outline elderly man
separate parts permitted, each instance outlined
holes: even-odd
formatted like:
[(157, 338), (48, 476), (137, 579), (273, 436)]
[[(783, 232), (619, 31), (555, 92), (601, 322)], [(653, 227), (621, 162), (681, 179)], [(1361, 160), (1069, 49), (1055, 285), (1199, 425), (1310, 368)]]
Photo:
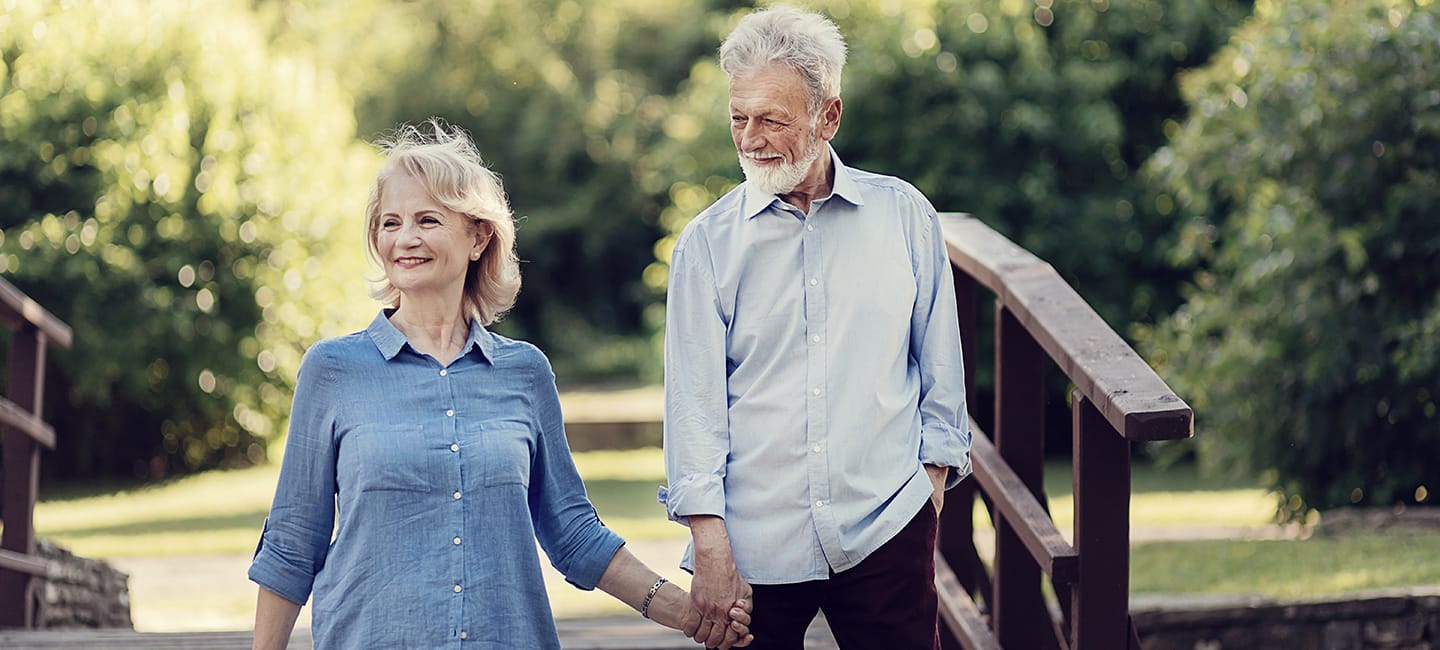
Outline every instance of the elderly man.
[(732, 603), (753, 593), (753, 648), (801, 648), (808, 624), (823, 610), (842, 649), (938, 648), (933, 552), (943, 491), (970, 473), (962, 361), (952, 282), (935, 211), (918, 189), (898, 179), (846, 167), (828, 144), (839, 128), (843, 106), (838, 91), (847, 48), (836, 26), (824, 16), (779, 6), (744, 17), (720, 48), (720, 64), (729, 77), (729, 122), (746, 181), (695, 218), (681, 234), (673, 251), (667, 313), (665, 453), (668, 483), (660, 495), (670, 517), (689, 526), (692, 539), (682, 565), (694, 573), (692, 598), (704, 618), (697, 640), (718, 644)]

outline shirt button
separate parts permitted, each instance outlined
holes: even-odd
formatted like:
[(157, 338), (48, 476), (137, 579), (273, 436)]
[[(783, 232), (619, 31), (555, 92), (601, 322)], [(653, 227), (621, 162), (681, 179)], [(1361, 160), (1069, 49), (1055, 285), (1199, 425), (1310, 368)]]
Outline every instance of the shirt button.
[(815, 335), (811, 337), (812, 342), (817, 343), (821, 342), (821, 338), (819, 335)]
[(816, 396), (820, 396), (822, 392), (820, 388), (816, 388), (812, 389), (812, 394)]
[(468, 636), (467, 632), (462, 630), (459, 634), (459, 639), (464, 640), (468, 638)]
[(459, 545), (463, 542), (461, 538), (457, 536), (457, 537), (453, 538), (452, 543), (455, 545)]
[(455, 491), (453, 494), (453, 499), (458, 500), (462, 498), (462, 493), (459, 491)]
[(461, 585), (458, 584), (454, 585), (453, 590), (456, 593), (461, 593), (463, 590)]
[(445, 377), (443, 376), (447, 376), (448, 372), (446, 369), (443, 369), (439, 371), (440, 376)]
[(822, 447), (820, 444), (816, 444), (812, 447), (812, 451), (815, 453), (819, 453), (822, 451)]
[(459, 447), (458, 443), (452, 443), (452, 445), (450, 445), (450, 450), (453, 452), (458, 452), (460, 447)]
[(451, 409), (446, 411), (446, 415), (450, 417), (454, 417), (454, 411), (455, 410)]
[(808, 281), (811, 286), (815, 286), (818, 285), (818, 279), (816, 278), (812, 278)]
[(812, 224), (807, 224), (806, 226), (806, 230), (809, 231), (814, 231), (814, 228)]
[[(826, 501), (822, 500), (817, 500), (816, 502), (816, 506), (817, 508), (822, 507), (824, 507)], [(457, 592), (458, 590), (458, 584), (457, 586)]]

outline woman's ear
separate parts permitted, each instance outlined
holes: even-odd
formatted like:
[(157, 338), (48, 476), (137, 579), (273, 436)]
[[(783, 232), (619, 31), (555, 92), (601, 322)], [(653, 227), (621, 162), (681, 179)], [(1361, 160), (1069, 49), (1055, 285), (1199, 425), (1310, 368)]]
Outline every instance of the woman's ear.
[(491, 224), (485, 221), (476, 221), (474, 228), (475, 242), (469, 258), (473, 261), (479, 260), (486, 248), (493, 235), (493, 228)]

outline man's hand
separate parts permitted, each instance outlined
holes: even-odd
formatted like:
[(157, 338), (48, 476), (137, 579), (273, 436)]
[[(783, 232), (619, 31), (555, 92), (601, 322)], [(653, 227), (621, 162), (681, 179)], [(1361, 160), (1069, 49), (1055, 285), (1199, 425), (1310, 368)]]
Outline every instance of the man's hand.
[(737, 644), (745, 645), (749, 642), (731, 626), (732, 614), (731, 609), (737, 606), (748, 613), (752, 606), (752, 589), (739, 575), (734, 564), (733, 557), (723, 519), (713, 516), (690, 516), (689, 523), (694, 543), (694, 557), (695, 569), (691, 584), (691, 600), (702, 621), (692, 639), (711, 648), (727, 649)]
[(926, 464), (924, 466), (928, 476), (932, 484), (932, 493), (931, 500), (938, 518), (941, 511), (943, 509), (945, 485), (948, 477), (949, 467)]

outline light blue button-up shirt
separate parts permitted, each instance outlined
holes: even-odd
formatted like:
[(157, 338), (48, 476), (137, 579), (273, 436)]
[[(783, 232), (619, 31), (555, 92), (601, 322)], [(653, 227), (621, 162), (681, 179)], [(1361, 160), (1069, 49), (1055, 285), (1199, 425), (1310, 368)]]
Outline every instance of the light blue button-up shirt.
[(304, 355), (278, 488), (249, 576), (261, 586), (293, 602), (304, 603), (313, 590), (312, 632), (315, 648), (560, 648), (534, 543), (537, 538), (554, 566), (579, 588), (593, 588), (623, 541), (599, 522), (569, 453), (553, 373), (545, 356), (532, 345), (498, 336), (473, 323), (461, 354), (447, 366), (416, 352), (382, 312), (365, 331), (317, 343)]
[[(665, 342), (666, 394), (664, 445), (668, 484), (660, 493), (670, 518), (680, 521), (691, 515), (723, 515), (739, 575), (754, 585), (818, 580), (852, 567), (906, 526), (933, 492), (923, 464), (951, 466), (950, 486), (970, 473), (968, 425), (953, 282), (935, 210), (916, 188), (898, 179), (845, 167), (831, 149), (835, 172), (832, 196), (815, 200), (808, 215), (772, 195), (760, 194), (741, 184), (699, 215), (681, 233), (672, 253)], [(681, 565), (693, 570), (692, 548)]]

